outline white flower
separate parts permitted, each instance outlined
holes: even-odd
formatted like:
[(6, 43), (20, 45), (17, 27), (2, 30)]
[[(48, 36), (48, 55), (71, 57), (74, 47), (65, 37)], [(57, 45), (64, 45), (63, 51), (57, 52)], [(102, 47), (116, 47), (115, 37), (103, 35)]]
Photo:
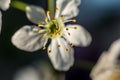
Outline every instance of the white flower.
[(89, 33), (81, 26), (76, 24), (77, 25), (70, 25), (70, 24), (65, 27), (65, 23), (68, 22), (73, 21), (71, 22), (76, 22), (76, 20), (75, 19), (71, 20), (68, 18), (72, 18), (78, 15), (78, 5), (80, 4), (80, 0), (57, 0), (56, 4), (57, 6), (56, 10), (55, 17), (52, 21), (50, 15), (50, 11), (47, 11), (46, 15), (45, 16), (45, 12), (41, 7), (35, 6), (28, 6), (26, 9), (27, 16), (30, 21), (36, 24), (38, 24), (38, 26), (31, 26), (27, 25), (18, 30), (12, 38), (12, 43), (18, 48), (22, 50), (29, 51), (34, 51), (38, 50), (42, 48), (44, 51), (46, 48), (46, 44), (48, 41), (49, 38), (51, 41), (50, 45), (48, 47), (48, 55), (55, 69), (60, 70), (67, 70), (73, 65), (74, 61), (73, 53), (74, 53), (72, 46), (76, 45), (77, 46), (85, 46), (89, 45), (91, 41), (91, 37)]
[[(0, 8), (3, 10), (7, 10), (9, 8), (10, 0), (0, 0)], [(0, 10), (0, 32), (1, 32), (2, 20), (2, 15)]]
[(111, 45), (111, 46), (109, 50), (110, 51), (104, 52), (103, 53), (98, 61), (96, 65), (93, 69), (91, 73), (91, 78), (94, 80), (120, 80), (120, 58), (119, 60), (120, 54), (120, 39), (116, 41)]

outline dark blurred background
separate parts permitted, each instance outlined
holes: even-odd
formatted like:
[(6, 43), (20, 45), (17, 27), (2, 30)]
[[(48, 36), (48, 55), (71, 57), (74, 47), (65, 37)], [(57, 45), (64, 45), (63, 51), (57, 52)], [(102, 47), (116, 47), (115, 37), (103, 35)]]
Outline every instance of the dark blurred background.
[[(91, 34), (93, 39), (91, 45), (87, 47), (75, 47), (75, 63), (73, 67), (68, 71), (66, 73), (66, 80), (92, 80), (89, 78), (89, 74), (92, 68), (95, 64), (97, 60), (102, 52), (108, 50), (108, 49), (112, 42), (119, 38), (120, 38), (120, 1), (118, 0), (81, 0), (82, 3), (81, 4), (79, 7), (80, 11), (79, 15), (75, 18), (77, 18), (77, 24), (79, 24), (86, 28)], [(14, 33), (20, 28), (24, 25), (28, 25), (32, 24), (26, 17), (25, 12), (23, 12), (14, 8), (10, 7), (8, 11), (2, 12), (3, 14), (3, 20), (2, 31), (0, 37), (0, 80), (13, 80), (13, 77), (17, 70), (27, 65), (32, 65), (33, 62), (43, 59), (47, 59), (49, 62), (46, 52), (41, 50), (31, 53), (23, 51), (20, 50), (13, 46), (11, 42), (11, 38)], [(38, 5), (46, 9), (46, 1), (48, 0), (19, 0), (30, 4), (37, 5)]]

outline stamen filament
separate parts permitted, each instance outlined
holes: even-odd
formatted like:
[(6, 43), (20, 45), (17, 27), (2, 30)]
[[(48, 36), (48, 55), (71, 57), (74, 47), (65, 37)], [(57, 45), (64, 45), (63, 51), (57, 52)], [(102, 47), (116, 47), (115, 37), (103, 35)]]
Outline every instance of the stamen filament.
[(50, 15), (50, 11), (47, 11), (47, 17), (50, 21), (51, 20)]
[(76, 19), (72, 19), (74, 20), (65, 20), (64, 23), (69, 22), (76, 22)]

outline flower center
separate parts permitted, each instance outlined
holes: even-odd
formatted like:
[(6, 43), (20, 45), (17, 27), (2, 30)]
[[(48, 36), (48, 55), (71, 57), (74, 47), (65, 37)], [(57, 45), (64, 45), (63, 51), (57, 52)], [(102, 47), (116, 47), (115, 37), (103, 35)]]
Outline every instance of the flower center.
[(62, 36), (63, 32), (64, 24), (61, 18), (57, 18), (59, 19), (55, 19), (50, 21), (45, 25), (48, 37), (53, 38), (60, 36)]

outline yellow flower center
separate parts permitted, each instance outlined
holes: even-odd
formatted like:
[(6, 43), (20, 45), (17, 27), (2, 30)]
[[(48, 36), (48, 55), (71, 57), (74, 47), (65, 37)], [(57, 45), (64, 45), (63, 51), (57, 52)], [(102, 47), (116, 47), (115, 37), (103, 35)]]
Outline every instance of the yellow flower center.
[(47, 36), (51, 38), (56, 38), (54, 37), (62, 36), (63, 32), (64, 24), (61, 18), (57, 19), (55, 19), (50, 21), (45, 25), (47, 33)]

